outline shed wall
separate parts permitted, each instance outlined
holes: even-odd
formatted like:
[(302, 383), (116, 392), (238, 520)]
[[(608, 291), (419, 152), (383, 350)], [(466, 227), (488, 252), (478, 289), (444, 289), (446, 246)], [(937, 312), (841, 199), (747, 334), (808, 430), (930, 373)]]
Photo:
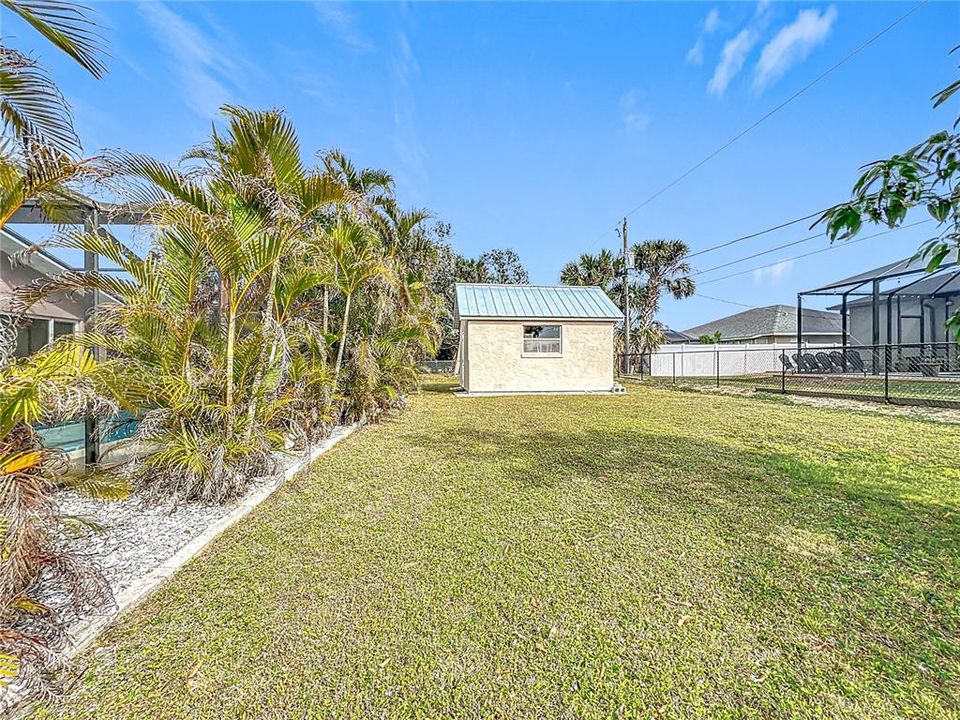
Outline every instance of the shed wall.
[[(538, 320), (505, 321), (497, 320), (467, 320), (465, 361), (463, 367), (463, 386), (470, 392), (550, 392), (611, 391), (614, 381), (614, 321), (560, 321)], [(562, 325), (562, 355), (558, 357), (532, 357), (523, 355), (523, 325), (528, 324), (549, 324)]]

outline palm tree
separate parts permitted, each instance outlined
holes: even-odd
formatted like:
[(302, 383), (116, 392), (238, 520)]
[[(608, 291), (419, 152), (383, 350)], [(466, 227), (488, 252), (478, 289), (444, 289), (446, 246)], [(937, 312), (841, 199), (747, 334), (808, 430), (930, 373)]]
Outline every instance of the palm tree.
[(71, 57), (82, 67), (98, 79), (102, 77), (106, 70), (102, 57), (101, 39), (96, 30), (96, 24), (88, 15), (89, 9), (83, 5), (65, 0), (0, 0), (0, 5), (18, 15), (57, 48)]
[(622, 273), (622, 262), (619, 258), (615, 258), (611, 251), (603, 249), (595, 255), (583, 253), (576, 262), (569, 262), (562, 268), (560, 276), (561, 283), (568, 285), (589, 286), (598, 286), (609, 294), (612, 286), (619, 278)]
[(633, 246), (634, 268), (640, 275), (642, 279), (631, 299), (637, 321), (636, 335), (642, 352), (654, 349), (662, 340), (662, 328), (654, 319), (659, 309), (662, 295), (666, 292), (679, 301), (694, 294), (695, 284), (690, 275), (692, 270), (686, 258), (689, 253), (688, 245), (679, 240), (656, 239), (642, 242)]
[(146, 206), (153, 222), (176, 221), (184, 214), (197, 213), (213, 224), (228, 222), (237, 209), (259, 220), (260, 229), (253, 237), (254, 251), (265, 266), (256, 276), (264, 278), (260, 328), (269, 352), (256, 360), (253, 370), (253, 396), (247, 404), (247, 442), (251, 438), (261, 400), (267, 392), (268, 370), (275, 367), (283, 340), (279, 332), (274, 303), (278, 280), (284, 264), (297, 262), (313, 241), (318, 216), (344, 199), (344, 188), (323, 171), (306, 167), (302, 161), (298, 137), (290, 120), (281, 111), (258, 111), (225, 104), (220, 111), (227, 125), (223, 131), (214, 128), (210, 141), (191, 150), (184, 157), (184, 161), (200, 162), (200, 167), (185, 173), (143, 155), (115, 154), (108, 165), (115, 175), (134, 181), (131, 198), (142, 207)]
[(331, 232), (331, 254), (336, 267), (336, 284), (344, 299), (344, 304), (338, 348), (334, 369), (334, 385), (338, 381), (349, 330), (351, 302), (355, 294), (366, 283), (387, 273), (379, 253), (375, 235), (370, 229), (359, 223), (342, 218)]
[(351, 160), (339, 149), (334, 148), (319, 154), (329, 177), (346, 189), (349, 200), (356, 206), (378, 207), (391, 200), (394, 195), (394, 177), (386, 170), (371, 168), (357, 169)]
[[(3, 124), (3, 138), (0, 144), (0, 227), (7, 223), (18, 209), (29, 200), (35, 200), (55, 223), (66, 219), (62, 211), (63, 204), (71, 199), (68, 183), (89, 177), (93, 171), (88, 162), (78, 160), (81, 144), (74, 130), (70, 108), (51, 77), (35, 59), (14, 48), (0, 43), (0, 118)], [(71, 57), (97, 78), (101, 78), (106, 68), (101, 59), (100, 39), (86, 7), (61, 0), (0, 0), (0, 5), (18, 15), (59, 49)]]

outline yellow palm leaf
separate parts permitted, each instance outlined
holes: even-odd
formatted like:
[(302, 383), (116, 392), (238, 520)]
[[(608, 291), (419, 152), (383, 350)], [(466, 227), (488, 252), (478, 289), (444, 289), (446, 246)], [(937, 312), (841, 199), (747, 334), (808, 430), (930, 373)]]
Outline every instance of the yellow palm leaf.
[(16, 453), (0, 459), (0, 474), (12, 474), (30, 468), (38, 466), (42, 459), (42, 453), (38, 450)]

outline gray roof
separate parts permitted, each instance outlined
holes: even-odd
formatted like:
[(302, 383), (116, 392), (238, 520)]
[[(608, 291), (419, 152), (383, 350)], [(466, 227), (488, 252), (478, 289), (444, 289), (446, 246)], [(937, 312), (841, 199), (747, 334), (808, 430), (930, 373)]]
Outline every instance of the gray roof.
[(668, 327), (664, 331), (664, 335), (667, 343), (684, 343), (697, 342), (698, 339), (679, 331), (674, 330)]
[(617, 320), (623, 315), (600, 287), (478, 284), (467, 284), (457, 283), (456, 288), (456, 317), (463, 318), (600, 319)]
[[(685, 330), (686, 334), (695, 337), (703, 335), (711, 335), (718, 331), (721, 333), (721, 340), (745, 339), (766, 336), (781, 335), (797, 335), (797, 311), (795, 307), (784, 305), (773, 305), (748, 310)], [(803, 309), (803, 326), (804, 334), (841, 334), (841, 318), (838, 313), (808, 309)]]

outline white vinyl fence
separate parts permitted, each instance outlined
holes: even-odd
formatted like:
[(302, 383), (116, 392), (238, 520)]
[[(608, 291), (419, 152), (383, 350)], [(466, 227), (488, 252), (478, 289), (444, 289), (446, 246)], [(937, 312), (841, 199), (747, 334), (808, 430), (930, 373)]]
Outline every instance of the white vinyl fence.
[[(653, 377), (677, 378), (690, 377), (729, 377), (779, 371), (781, 353), (786, 352), (788, 357), (797, 352), (797, 345), (793, 343), (753, 344), (671, 344), (663, 345), (650, 355), (649, 374)], [(804, 349), (820, 347), (818, 345), (803, 343)]]

